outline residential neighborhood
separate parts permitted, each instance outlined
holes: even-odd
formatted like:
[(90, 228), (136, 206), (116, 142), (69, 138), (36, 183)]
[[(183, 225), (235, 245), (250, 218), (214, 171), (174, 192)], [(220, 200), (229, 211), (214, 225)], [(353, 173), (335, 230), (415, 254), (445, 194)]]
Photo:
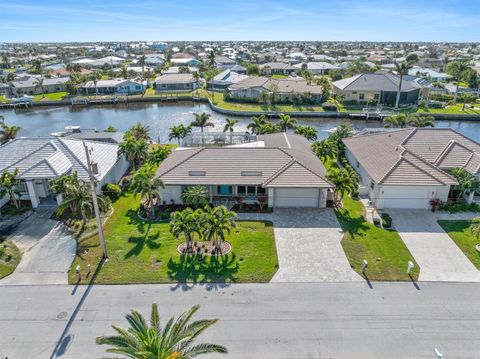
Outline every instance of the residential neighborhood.
[(0, 1), (0, 285), (0, 359), (118, 358), (151, 359), (216, 358), (473, 358), (479, 357), (480, 285), (480, 80), (479, 5), (475, 2), (448, 1), (383, 3), (370, 0), (358, 2), (202, 2), (167, 3), (144, 0), (64, 2)]

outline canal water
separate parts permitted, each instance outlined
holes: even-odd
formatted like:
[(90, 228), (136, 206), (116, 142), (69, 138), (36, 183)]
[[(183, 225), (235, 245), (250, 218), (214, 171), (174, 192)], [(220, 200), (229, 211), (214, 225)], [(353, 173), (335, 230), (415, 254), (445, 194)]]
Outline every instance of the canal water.
[[(127, 105), (109, 106), (79, 107), (75, 108), (67, 107), (23, 109), (0, 111), (9, 125), (15, 124), (21, 127), (20, 136), (47, 136), (54, 132), (63, 131), (66, 126), (77, 125), (84, 129), (92, 129), (103, 130), (110, 126), (114, 126), (120, 131), (124, 131), (137, 122), (150, 126), (152, 138), (162, 143), (168, 142), (168, 136), (170, 127), (181, 124), (189, 125), (194, 118), (194, 113), (208, 112), (211, 116), (211, 122), (216, 126), (205, 128), (209, 131), (223, 131), (225, 116), (212, 111), (207, 104), (183, 104), (169, 105), (146, 103), (136, 103)], [(450, 127), (480, 142), (480, 121), (443, 121), (436, 121), (436, 127)], [(318, 130), (319, 139), (327, 137), (331, 129), (336, 127), (341, 120), (333, 118), (317, 118), (305, 119), (298, 119), (298, 124), (312, 126)], [(352, 120), (355, 128), (360, 129), (368, 127), (382, 127), (381, 123), (376, 120)], [(236, 117), (239, 121), (236, 131), (243, 132), (250, 121), (249, 117)]]

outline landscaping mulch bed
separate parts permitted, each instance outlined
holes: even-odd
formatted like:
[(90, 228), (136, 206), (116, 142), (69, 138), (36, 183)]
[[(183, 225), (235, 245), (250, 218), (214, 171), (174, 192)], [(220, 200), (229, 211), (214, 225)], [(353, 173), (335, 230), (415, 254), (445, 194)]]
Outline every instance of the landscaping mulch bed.
[(200, 242), (195, 242), (193, 245), (193, 252), (187, 253), (186, 248), (187, 250), (187, 243), (185, 242), (181, 243), (177, 248), (177, 251), (181, 254), (200, 254), (204, 255), (213, 256), (225, 255), (231, 252), (232, 248), (231, 244), (226, 241), (221, 242), (220, 251), (216, 254), (214, 248), (216, 247), (212, 241), (202, 241)]
[(241, 206), (237, 204), (236, 204), (232, 207), (232, 211), (234, 211), (238, 213), (272, 213), (273, 209), (266, 206), (267, 205), (265, 205), (262, 210), (259, 205), (253, 204), (252, 205), (248, 204), (242, 204)]

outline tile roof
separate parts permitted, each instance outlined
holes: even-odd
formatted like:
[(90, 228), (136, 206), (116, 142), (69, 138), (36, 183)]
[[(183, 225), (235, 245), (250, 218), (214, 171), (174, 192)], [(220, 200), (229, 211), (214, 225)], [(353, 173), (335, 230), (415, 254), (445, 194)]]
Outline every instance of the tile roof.
[(245, 79), (233, 84), (229, 88), (229, 90), (234, 91), (252, 88), (256, 87), (260, 87), (267, 91), (269, 91), (272, 85), (277, 86), (280, 93), (303, 93), (322, 94), (322, 87), (318, 85), (309, 85), (303, 78), (297, 79), (292, 79), (288, 78), (284, 79), (278, 79), (263, 77), (250, 76)]
[(193, 75), (189, 73), (168, 73), (160, 76), (155, 79), (155, 83), (160, 84), (181, 83), (191, 83), (196, 82), (196, 81)]
[(176, 150), (162, 163), (157, 171), (157, 175), (163, 180), (165, 184), (190, 185), (200, 184), (207, 185), (235, 184), (242, 185), (261, 185), (265, 187), (333, 187), (326, 179), (326, 171), (322, 163), (312, 152), (308, 141), (301, 136), (281, 133), (277, 134), (259, 136), (258, 140), (264, 143), (266, 147), (223, 147), (193, 148)]
[[(331, 84), (335, 87), (345, 91), (385, 91), (396, 92), (398, 89), (400, 79), (398, 76), (391, 73), (363, 73), (351, 77), (335, 81)], [(421, 87), (420, 85), (414, 81), (410, 81), (405, 78), (402, 82), (402, 91), (412, 91)]]
[(449, 128), (439, 129), (409, 128), (392, 131), (359, 135), (345, 139), (344, 143), (376, 183), (404, 185), (423, 184), (455, 184), (456, 180), (445, 171), (457, 167), (464, 168), (473, 174), (478, 174), (480, 170), (480, 144)]

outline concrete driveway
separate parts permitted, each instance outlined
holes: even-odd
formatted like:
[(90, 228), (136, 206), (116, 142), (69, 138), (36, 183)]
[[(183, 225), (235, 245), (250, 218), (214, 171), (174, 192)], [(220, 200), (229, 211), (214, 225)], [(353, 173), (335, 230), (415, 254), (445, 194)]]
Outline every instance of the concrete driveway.
[(302, 209), (296, 208), (294, 209), (277, 209), (271, 214), (239, 214), (240, 219), (268, 220), (274, 222), (274, 231), (279, 263), (279, 269), (272, 279), (272, 282), (332, 282), (359, 281), (363, 279), (351, 268), (340, 243), (343, 233), (332, 209)]
[(480, 281), (480, 271), (474, 266), (437, 222), (440, 219), (456, 219), (455, 215), (450, 217), (445, 213), (432, 213), (431, 211), (423, 210), (394, 209), (386, 211), (393, 217), (393, 224), (402, 239), (421, 268), (420, 273), (419, 280), (424, 281), (457, 281), (461, 282)]
[(19, 225), (19, 226), (9, 238), (18, 246), (22, 253), (22, 258), (14, 273), (0, 280), (0, 285), (21, 285), (44, 284), (67, 284), (67, 273), (76, 252), (76, 243), (74, 239), (68, 232), (65, 226), (58, 222), (50, 219), (51, 210), (39, 210)]

